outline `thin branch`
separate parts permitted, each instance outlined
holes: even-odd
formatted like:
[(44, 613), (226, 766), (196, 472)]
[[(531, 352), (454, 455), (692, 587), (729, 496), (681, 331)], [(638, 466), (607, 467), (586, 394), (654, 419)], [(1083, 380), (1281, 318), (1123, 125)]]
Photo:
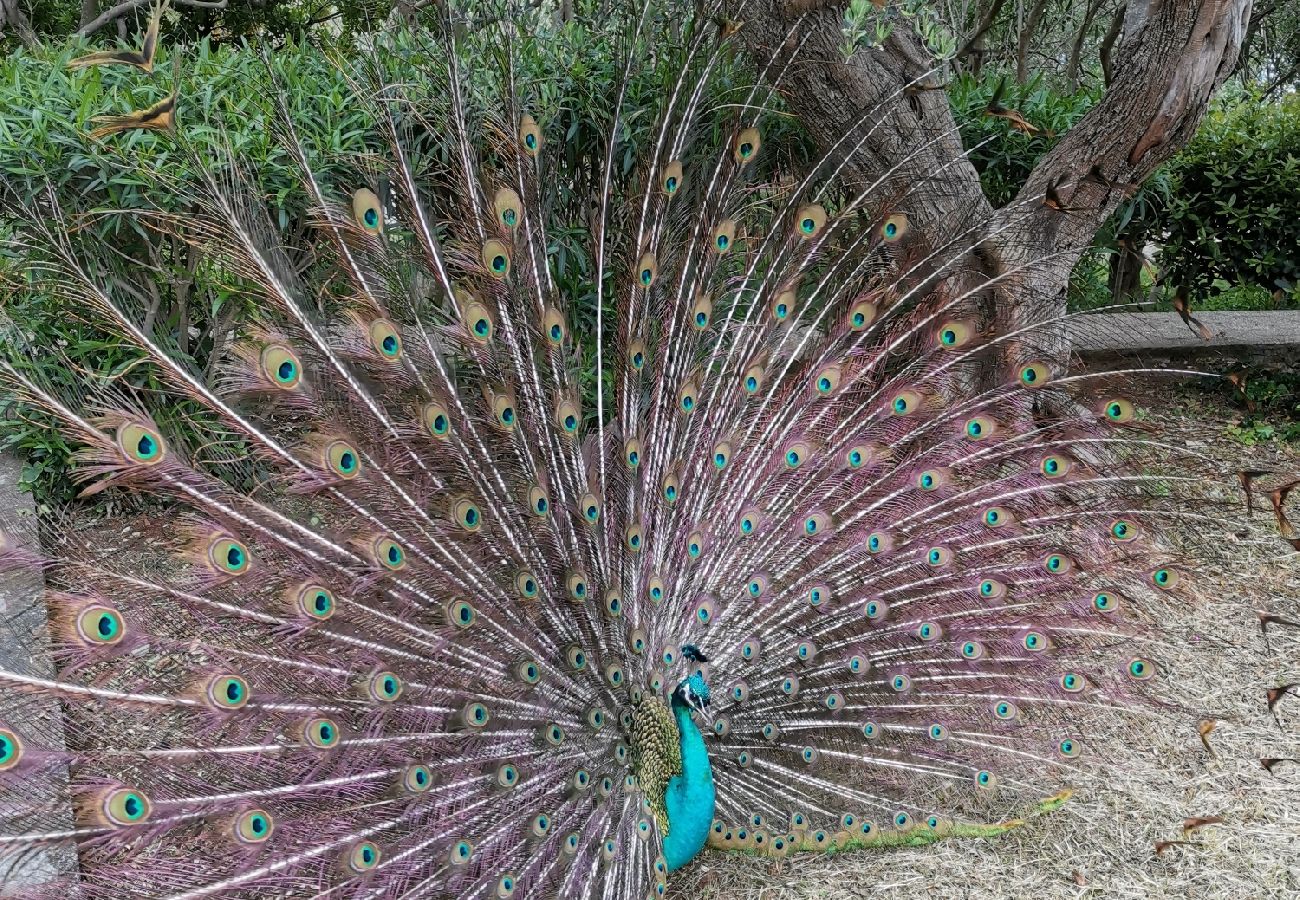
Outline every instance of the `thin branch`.
[(995, 20), (1005, 3), (1005, 0), (994, 0), (987, 10), (974, 31), (957, 51), (955, 57), (960, 59), (969, 54), (993, 25)]
[[(76, 37), (87, 38), (106, 25), (127, 14), (143, 6), (151, 4), (155, 0), (123, 0), (74, 33)], [(224, 10), (228, 4), (228, 0), (171, 0), (175, 5), (207, 10)]]
[(1099, 54), (1103, 75), (1103, 83), (1105, 87), (1109, 87), (1112, 80), (1112, 50), (1121, 32), (1127, 9), (1127, 3), (1122, 3), (1117, 10), (1109, 28), (1099, 48)]

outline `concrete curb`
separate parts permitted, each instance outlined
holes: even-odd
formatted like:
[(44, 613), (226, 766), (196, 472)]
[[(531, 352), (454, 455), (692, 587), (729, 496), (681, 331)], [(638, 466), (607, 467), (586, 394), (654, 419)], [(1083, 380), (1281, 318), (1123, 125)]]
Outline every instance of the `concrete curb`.
[[(43, 576), (36, 570), (20, 570), (0, 575), (0, 669), (53, 679), (56, 670), (51, 656)], [(67, 842), (0, 850), (0, 897), (23, 896), (29, 888), (58, 879), (76, 878), (78, 863), (76, 848)], [(22, 693), (7, 701), (0, 690), (0, 718), (26, 739), (27, 746), (57, 751), (66, 749), (63, 714), (58, 699)], [(23, 463), (11, 456), (0, 454), (0, 528), (18, 545), (39, 552), (37, 525), (32, 498), (17, 487)], [(74, 820), (70, 799), (65, 789), (62, 798), (51, 798), (51, 804), (43, 809), (42, 825), (53, 831), (72, 829)], [(30, 827), (14, 820), (0, 804), (0, 835), (22, 833)], [(67, 771), (53, 773), (54, 781), (67, 785)]]
[(1195, 313), (1195, 318), (1206, 326), (1212, 335), (1208, 342), (1172, 312), (1106, 313), (1080, 316), (1069, 321), (1067, 330), (1075, 352), (1086, 355), (1146, 351), (1186, 354), (1233, 349), (1252, 354), (1300, 350), (1300, 310), (1220, 312)]

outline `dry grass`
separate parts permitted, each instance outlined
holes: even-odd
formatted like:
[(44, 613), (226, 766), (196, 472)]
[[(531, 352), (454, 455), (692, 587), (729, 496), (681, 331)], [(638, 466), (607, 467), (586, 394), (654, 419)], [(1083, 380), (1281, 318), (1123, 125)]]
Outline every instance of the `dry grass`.
[[(1066, 807), (996, 841), (950, 840), (926, 848), (820, 856), (807, 854), (779, 864), (763, 859), (708, 853), (673, 880), (670, 896), (680, 900), (889, 897), (992, 897), (1067, 898), (1095, 897), (1292, 898), (1300, 896), (1300, 763), (1281, 763), (1271, 775), (1260, 765), (1260, 757), (1300, 757), (1300, 695), (1279, 702), (1276, 719), (1265, 709), (1267, 688), (1300, 680), (1300, 628), (1272, 628), (1265, 640), (1255, 612), (1263, 608), (1300, 622), (1300, 555), (1278, 540), (1270, 513), (1258, 510), (1244, 532), (1235, 536), (1236, 524), (1225, 526), (1224, 542), (1231, 542), (1228, 565), (1206, 564), (1198, 579), (1203, 601), (1186, 611), (1169, 677), (1178, 679), (1198, 714), (1219, 720), (1209, 739), (1215, 754), (1206, 754), (1193, 725), (1156, 730), (1115, 761), (1115, 774), (1104, 783), (1081, 786)], [(1224, 434), (1237, 415), (1216, 399), (1177, 388), (1160, 388), (1139, 399), (1168, 441), (1187, 441), (1222, 461), (1226, 472), (1253, 463), (1300, 473), (1300, 452), (1266, 446), (1245, 448)], [(1220, 815), (1226, 822), (1200, 829), (1157, 856), (1155, 842), (1181, 839), (1184, 818)]]

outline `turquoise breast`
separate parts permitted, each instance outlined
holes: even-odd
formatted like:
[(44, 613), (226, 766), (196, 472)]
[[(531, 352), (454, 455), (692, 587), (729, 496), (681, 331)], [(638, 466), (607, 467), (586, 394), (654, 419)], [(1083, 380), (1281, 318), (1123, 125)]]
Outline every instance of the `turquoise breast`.
[(716, 798), (710, 763), (704, 739), (695, 725), (687, 708), (674, 702), (673, 711), (680, 736), (682, 759), (682, 774), (674, 777), (669, 782), (665, 796), (671, 831), (663, 844), (663, 851), (670, 872), (687, 864), (705, 846), (714, 816)]

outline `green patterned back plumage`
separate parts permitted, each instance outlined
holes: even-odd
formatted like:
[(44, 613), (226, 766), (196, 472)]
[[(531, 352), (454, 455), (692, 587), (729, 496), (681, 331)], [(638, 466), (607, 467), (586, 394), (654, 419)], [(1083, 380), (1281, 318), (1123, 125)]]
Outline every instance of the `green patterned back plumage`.
[[(23, 363), (51, 349), (14, 343), (0, 371), (28, 414), (45, 416), (77, 448), (75, 476), (88, 493), (125, 490), (155, 497), (159, 513), (139, 530), (112, 518), (93, 530), (50, 528), (40, 549), (0, 541), (0, 566), (42, 571), (59, 671), (14, 664), (0, 671), (0, 785), (16, 802), (0, 864), (47, 845), (76, 846), (79, 867), (34, 888), (33, 896), (267, 896), (639, 897), (663, 895), (670, 867), (663, 840), (685, 821), (745, 831), (725, 846), (780, 853), (923, 836), (1000, 834), (1005, 820), (1067, 785), (1108, 783), (1115, 736), (1178, 712), (1176, 690), (1160, 684), (1160, 657), (1194, 580), (1165, 530), (1205, 518), (1218, 498), (1204, 458), (1148, 439), (1122, 387), (1137, 373), (1072, 377), (1052, 350), (1062, 319), (1012, 327), (997, 315), (1003, 292), (1033, 283), (1032, 266), (981, 281), (965, 263), (984, 237), (977, 222), (931, 241), (907, 217), (926, 185), (845, 183), (842, 167), (877, 123), (870, 109), (853, 115), (841, 141), (803, 167), (765, 146), (789, 65), (803, 65), (797, 15), (782, 59), (746, 60), (762, 80), (745, 84), (722, 7), (708, 2), (667, 41), (671, 9), (617, 7), (621, 68), (596, 164), (565, 153), (565, 118), (543, 76), (521, 78), (519, 35), (502, 23), (491, 52), (440, 4), (415, 44), (378, 40), (369, 63), (347, 73), (350, 106), (365, 115), (367, 153), (321, 159), (300, 131), (338, 98), (295, 97), (271, 58), (266, 87), (280, 145), (310, 211), (292, 237), (237, 155), (200, 153), (183, 93), (164, 118), (115, 120), (87, 141), (165, 140), (202, 174), (197, 185), (139, 172), (154, 191), (184, 190), (187, 214), (139, 213), (205, 262), (200, 271), (250, 302), (207, 372), (181, 352), (114, 250), (74, 227), (87, 211), (35, 205), (11, 248), (31, 265), (33, 283), (137, 353), (153, 387), (135, 391), (127, 377), (61, 390)], [(700, 673), (698, 647), (710, 658), (708, 711), (672, 696)], [(32, 697), (61, 701), (64, 726), (27, 714)], [(645, 70), (664, 77), (654, 96), (627, 96)], [(565, 261), (578, 247), (591, 268), (578, 285)], [(928, 74), (898, 72), (896, 96)], [(72, 800), (75, 828), (56, 813), (60, 796)]]

